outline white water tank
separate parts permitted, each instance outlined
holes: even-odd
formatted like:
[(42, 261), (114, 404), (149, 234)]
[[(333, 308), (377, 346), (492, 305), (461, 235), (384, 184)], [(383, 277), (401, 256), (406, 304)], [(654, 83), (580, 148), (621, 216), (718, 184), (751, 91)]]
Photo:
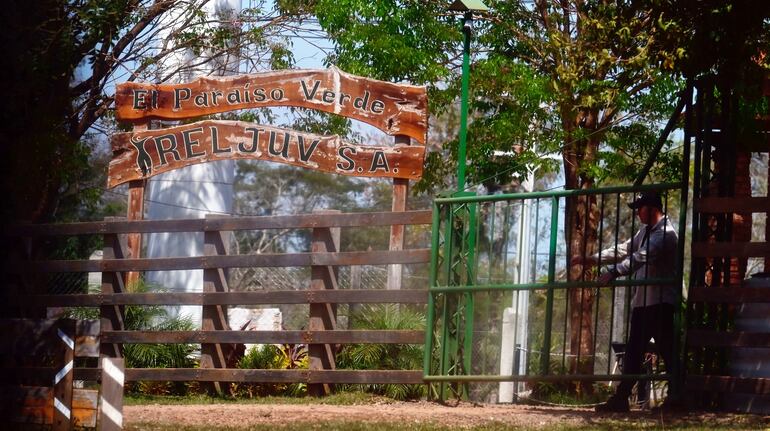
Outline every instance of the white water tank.
[[(730, 352), (729, 372), (730, 376), (746, 378), (770, 378), (770, 348), (764, 347), (736, 347)], [(734, 331), (750, 333), (770, 333), (770, 303), (744, 303), (736, 306)], [(759, 414), (770, 414), (770, 396), (738, 393), (729, 393), (724, 396), (724, 407), (728, 410)], [(765, 272), (755, 274), (744, 282), (744, 287), (770, 289), (770, 273)]]

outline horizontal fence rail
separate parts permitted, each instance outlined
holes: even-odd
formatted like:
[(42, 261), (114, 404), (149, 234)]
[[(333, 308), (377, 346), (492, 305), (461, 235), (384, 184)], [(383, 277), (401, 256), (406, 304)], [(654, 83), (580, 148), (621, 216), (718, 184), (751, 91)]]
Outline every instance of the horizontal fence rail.
[[(125, 382), (148, 381), (189, 381), (212, 382), (273, 383), (305, 383), (314, 384), (319, 383), (342, 384), (424, 384), (421, 370), (317, 370), (295, 369), (286, 370), (264, 369), (249, 369), (173, 368), (125, 368)], [(30, 368), (0, 371), (8, 374), (7, 382), (35, 379), (42, 381), (52, 380), (57, 372), (55, 368)], [(101, 369), (76, 367), (73, 371), (74, 380), (99, 381)]]
[(313, 214), (274, 216), (211, 217), (203, 219), (111, 221), (88, 222), (61, 224), (19, 225), (8, 227), (4, 230), (4, 235), (18, 237), (90, 235), (99, 234), (149, 233), (170, 232), (207, 232), (274, 229), (290, 229), (313, 228), (379, 226), (429, 224), (431, 220), (431, 212), (427, 210), (414, 211), (362, 213), (340, 213), (330, 217), (324, 214)]
[[(23, 225), (6, 227), (2, 233), (29, 249), (48, 239), (95, 235), (104, 237), (104, 258), (99, 260), (79, 259), (24, 258), (23, 252), (6, 261), (1, 270), (12, 288), (2, 290), (0, 308), (11, 313), (29, 314), (52, 309), (98, 308), (102, 324), (92, 350), (106, 357), (120, 356), (122, 345), (145, 344), (184, 344), (201, 346), (200, 368), (126, 368), (125, 381), (191, 381), (212, 382), (219, 391), (219, 382), (337, 384), (422, 384), (421, 370), (357, 370), (335, 369), (335, 352), (347, 345), (370, 344), (395, 345), (424, 345), (425, 327), (394, 329), (358, 329), (337, 326), (337, 307), (347, 307), (348, 312), (363, 305), (392, 304), (418, 311), (424, 308), (428, 300), (427, 289), (374, 289), (359, 281), (345, 283), (352, 288), (341, 289), (338, 268), (410, 265), (426, 269), (431, 255), (428, 248), (352, 251), (340, 251), (338, 242), (328, 241), (323, 249), (316, 249), (317, 238), (335, 238), (341, 228), (385, 228), (408, 225), (429, 225), (432, 215), (430, 210), (368, 213), (330, 213), (289, 216), (245, 217), (215, 217), (191, 220), (109, 221), (48, 225)], [(217, 253), (200, 256), (181, 256), (154, 258), (130, 258), (123, 242), (126, 234), (147, 234), (164, 232), (206, 232), (206, 248), (216, 244)], [(224, 232), (274, 230), (308, 230), (314, 239), (311, 251), (232, 255), (220, 252), (228, 247), (216, 242)], [(223, 349), (246, 344), (294, 345), (307, 350), (311, 365), (309, 369), (235, 369), (223, 362)], [(124, 325), (125, 312), (131, 307), (152, 307), (157, 306), (202, 306), (205, 319), (213, 319), (215, 323), (199, 330), (177, 331), (153, 330), (132, 330)], [(310, 306), (305, 330), (231, 330), (227, 324), (227, 306), (278, 306)], [(247, 291), (229, 291), (227, 270), (235, 268), (283, 268), (307, 268), (308, 286), (294, 290), (263, 289)], [(127, 273), (170, 270), (204, 270), (204, 292), (135, 292), (125, 278)], [(34, 281), (45, 274), (80, 273), (101, 273), (102, 288), (100, 293), (50, 294), (34, 286)], [(32, 367), (5, 373), (15, 379), (47, 379), (54, 369)], [(100, 369), (74, 367), (74, 379), (100, 380)], [(213, 364), (203, 360), (211, 356)], [(345, 274), (353, 278), (352, 269)]]
[(425, 304), (427, 300), (427, 291), (414, 289), (393, 291), (373, 290), (362, 290), (339, 290), (317, 291), (306, 290), (296, 291), (264, 291), (197, 293), (126, 293), (102, 294), (33, 295), (17, 296), (3, 298), (6, 305), (58, 307), (97, 307), (105, 305), (254, 305), (277, 304), (309, 304), (314, 303), (346, 304), (350, 303), (369, 304), (395, 303), (408, 304)]
[(148, 344), (163, 343), (235, 343), (266, 344), (288, 343), (299, 344), (422, 344), (424, 340), (424, 331), (414, 330), (380, 330), (376, 331), (358, 330), (306, 331), (234, 331), (216, 330), (214, 331), (106, 331), (101, 334), (101, 341), (108, 343), (144, 343)]
[(261, 267), (293, 267), (317, 265), (322, 266), (373, 265), (425, 263), (429, 261), (429, 249), (414, 249), (412, 250), (348, 252), (269, 254), (226, 256), (175, 257), (161, 258), (119, 259), (89, 260), (55, 260), (24, 262), (8, 262), (5, 270), (9, 273), (40, 272), (105, 272), (152, 271), (206, 269)]

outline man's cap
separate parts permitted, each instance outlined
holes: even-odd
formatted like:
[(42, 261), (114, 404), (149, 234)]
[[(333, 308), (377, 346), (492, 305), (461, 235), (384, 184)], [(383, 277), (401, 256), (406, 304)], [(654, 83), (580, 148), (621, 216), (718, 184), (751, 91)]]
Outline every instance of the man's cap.
[(629, 208), (633, 209), (637, 209), (645, 206), (649, 206), (657, 208), (662, 211), (663, 207), (662, 201), (661, 197), (658, 192), (644, 192), (639, 195), (635, 200), (628, 204)]

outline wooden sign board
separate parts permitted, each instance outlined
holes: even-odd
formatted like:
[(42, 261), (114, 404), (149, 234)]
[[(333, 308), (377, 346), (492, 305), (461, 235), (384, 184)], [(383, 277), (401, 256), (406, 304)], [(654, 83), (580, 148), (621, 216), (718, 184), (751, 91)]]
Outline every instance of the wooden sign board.
[(111, 141), (113, 155), (108, 169), (108, 186), (113, 187), (130, 181), (148, 178), (158, 174), (190, 165), (224, 159), (250, 159), (265, 160), (350, 176), (418, 179), (422, 176), (425, 146), (363, 146), (344, 142), (337, 136), (323, 136), (245, 122), (209, 120), (166, 129), (138, 131), (113, 135)]
[(426, 87), (392, 83), (351, 75), (333, 67), (325, 70), (289, 70), (218, 78), (212, 77), (200, 78), (190, 83), (172, 84), (122, 83), (117, 86), (115, 98), (117, 119), (123, 121), (136, 121), (154, 118), (161, 119), (185, 119), (240, 109), (284, 106), (303, 107), (336, 114), (365, 122), (391, 135), (406, 135), (425, 145), (428, 125)]

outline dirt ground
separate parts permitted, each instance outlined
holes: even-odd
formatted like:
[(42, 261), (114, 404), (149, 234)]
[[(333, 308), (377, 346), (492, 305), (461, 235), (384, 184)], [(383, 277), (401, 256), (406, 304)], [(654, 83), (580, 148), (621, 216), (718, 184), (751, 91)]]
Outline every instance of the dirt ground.
[(454, 406), (446, 406), (428, 402), (399, 402), (395, 403), (346, 406), (334, 405), (288, 405), (278, 404), (260, 405), (238, 404), (184, 405), (140, 405), (124, 407), (126, 425), (145, 424), (208, 427), (240, 427), (328, 422), (405, 425), (429, 425), (454, 428), (465, 428), (489, 425), (498, 425), (514, 428), (540, 429), (580, 427), (606, 427), (609, 422), (620, 429), (635, 428), (652, 428), (687, 427), (706, 428), (710, 426), (735, 429), (767, 429), (770, 425), (770, 418), (707, 413), (675, 414), (662, 415), (645, 412), (632, 412), (628, 414), (599, 415), (588, 409), (568, 409), (564, 408), (500, 405), (480, 405), (465, 403)]

